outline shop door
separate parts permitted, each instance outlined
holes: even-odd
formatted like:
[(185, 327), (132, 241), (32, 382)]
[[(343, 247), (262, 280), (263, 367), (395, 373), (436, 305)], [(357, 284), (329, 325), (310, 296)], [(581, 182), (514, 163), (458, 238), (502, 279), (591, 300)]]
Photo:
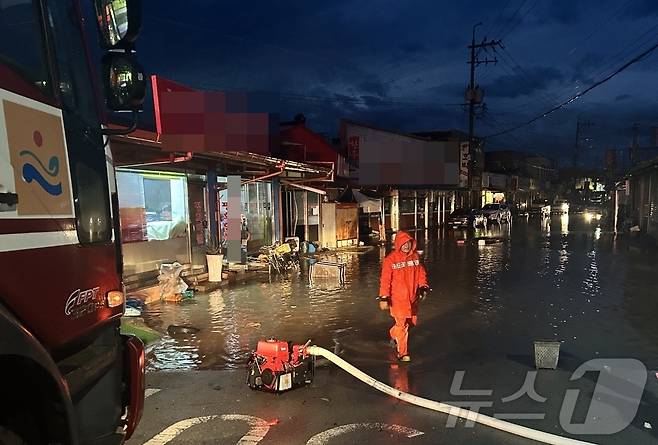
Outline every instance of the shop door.
[(307, 192), (307, 231), (306, 240), (312, 242), (319, 242), (320, 205), (320, 195), (312, 192)]
[(206, 268), (205, 245), (206, 232), (208, 228), (207, 206), (206, 199), (206, 187), (204, 182), (195, 182), (189, 181), (188, 186), (190, 219), (190, 235), (191, 257), (192, 268), (199, 270)]

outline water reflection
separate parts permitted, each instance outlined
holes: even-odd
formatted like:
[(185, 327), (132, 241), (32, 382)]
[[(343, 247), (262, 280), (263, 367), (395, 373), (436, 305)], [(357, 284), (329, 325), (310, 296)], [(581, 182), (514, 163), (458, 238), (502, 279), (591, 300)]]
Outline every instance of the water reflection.
[(499, 243), (486, 245), (478, 250), (478, 257), (476, 275), (476, 281), (477, 299), (478, 305), (475, 310), (475, 314), (480, 317), (482, 321), (488, 324), (494, 323), (499, 312), (501, 305), (500, 295), (497, 291), (497, 283), (501, 272), (509, 267), (507, 259), (507, 245), (503, 242)]
[[(480, 360), (483, 355), (529, 354), (529, 340), (536, 338), (554, 338), (565, 341), (565, 350), (580, 357), (627, 354), (655, 361), (658, 356), (658, 336), (654, 327), (658, 286), (657, 260), (643, 250), (628, 248), (626, 240), (612, 238), (582, 223), (581, 218), (572, 216), (565, 231), (561, 217), (558, 231), (545, 230), (547, 222), (536, 218), (516, 220), (514, 225), (493, 225), (486, 231), (438, 231), (438, 237), (420, 241), (433, 292), (420, 309), (420, 324), (413, 332), (410, 345), (416, 366), (425, 359), (428, 366), (444, 362), (448, 356), (456, 366), (467, 366), (461, 361)], [(376, 248), (365, 254), (340, 254), (333, 259), (346, 262), (346, 283), (342, 286), (310, 286), (306, 272), (290, 277), (275, 277), (195, 297), (194, 301), (186, 304), (152, 304), (144, 314), (146, 323), (164, 333), (169, 325), (188, 325), (201, 329), (196, 333), (167, 336), (148, 356), (148, 370), (241, 368), (259, 339), (273, 336), (303, 344), (309, 338), (318, 344), (331, 347), (337, 340), (348, 359), (365, 367), (389, 373), (390, 380), (402, 386), (410, 383), (403, 369), (389, 368), (390, 362), (387, 333), (392, 321), (387, 313), (379, 311), (374, 298), (378, 293), (380, 264), (386, 252), (386, 248)], [(476, 237), (485, 240), (485, 246), (479, 246)]]
[(569, 233), (569, 215), (567, 212), (566, 214), (562, 214), (560, 217), (560, 230), (562, 234), (566, 234)]

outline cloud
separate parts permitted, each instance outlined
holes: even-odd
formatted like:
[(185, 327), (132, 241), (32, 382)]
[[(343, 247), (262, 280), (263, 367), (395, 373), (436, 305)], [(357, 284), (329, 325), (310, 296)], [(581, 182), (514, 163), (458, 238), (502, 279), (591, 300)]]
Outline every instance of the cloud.
[(512, 75), (505, 75), (499, 77), (487, 85), (485, 91), (487, 95), (492, 97), (515, 98), (522, 96), (528, 96), (540, 91), (547, 89), (552, 83), (561, 81), (565, 78), (562, 72), (553, 67), (532, 67), (534, 68), (525, 69), (524, 72), (517, 72)]
[[(144, 28), (137, 43), (140, 58), (146, 70), (201, 88), (292, 93), (281, 98), (280, 111), (283, 120), (304, 111), (313, 129), (334, 135), (341, 117), (408, 131), (468, 126), (463, 109), (417, 104), (462, 102), (469, 71), (465, 61), (473, 23), (480, 20), (486, 24), (478, 30), (477, 38), (501, 38), (527, 73), (512, 70), (506, 74), (498, 66), (477, 71), (486, 91), (485, 100), (493, 115), (502, 108), (510, 113), (497, 118), (512, 123), (525, 121), (546, 108), (541, 96), (567, 98), (567, 93), (591, 84), (605, 61), (653, 24), (649, 22), (658, 14), (658, 0), (630, 0), (622, 10), (619, 0), (581, 0), (568, 2), (555, 0), (514, 0), (500, 13), (505, 2), (478, 0), (448, 3), (434, 0), (417, 0), (412, 8), (398, 0), (374, 2), (334, 0), (311, 7), (293, 0), (259, 4), (258, 13), (246, 2), (223, 2), (219, 15), (216, 0), (197, 0), (194, 8), (181, 8), (176, 2), (144, 2)], [(604, 131), (613, 110), (618, 126), (630, 128), (629, 118), (643, 122), (655, 119), (655, 106), (644, 92), (658, 89), (658, 80), (644, 74), (643, 81), (633, 80), (630, 71), (533, 127), (538, 131), (521, 131), (525, 147), (568, 152), (572, 143), (576, 117), (572, 113), (596, 101), (603, 114), (594, 131)], [(658, 59), (655, 55), (632, 70), (650, 70)], [(497, 140), (504, 147), (515, 138), (503, 136)], [(88, 22), (93, 26), (93, 11)], [(478, 122), (478, 132), (485, 130)]]
[(428, 52), (428, 49), (426, 45), (421, 43), (415, 42), (408, 42), (401, 45), (400, 48), (404, 52), (413, 54), (424, 53)]
[(535, 16), (538, 24), (548, 24), (569, 25), (578, 24), (583, 22), (583, 11), (588, 8), (584, 7), (595, 5), (594, 1), (599, 3), (597, 9), (602, 8), (600, 0), (586, 1), (588, 0), (578, 0), (577, 2), (571, 1), (550, 1), (538, 3), (535, 8)]
[(626, 16), (630, 18), (645, 18), (654, 16), (658, 16), (658, 2), (655, 0), (636, 0), (634, 3), (632, 8), (628, 8)]
[(388, 86), (379, 81), (373, 80), (369, 80), (359, 83), (358, 87), (362, 92), (367, 93), (374, 94), (380, 97), (386, 96), (388, 90)]

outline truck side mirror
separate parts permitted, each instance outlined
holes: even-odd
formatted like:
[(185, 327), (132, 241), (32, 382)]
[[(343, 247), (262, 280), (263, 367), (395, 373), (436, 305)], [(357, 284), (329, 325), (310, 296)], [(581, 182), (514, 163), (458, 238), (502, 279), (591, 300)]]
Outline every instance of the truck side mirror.
[(141, 0), (95, 0), (95, 8), (99, 29), (103, 43), (107, 49), (116, 48), (124, 48), (129, 49), (137, 37), (141, 28)]
[(135, 111), (140, 109), (144, 99), (146, 90), (146, 79), (143, 71), (133, 54), (129, 53), (108, 52), (104, 57), (102, 61), (103, 71), (103, 80), (107, 107), (114, 111)]

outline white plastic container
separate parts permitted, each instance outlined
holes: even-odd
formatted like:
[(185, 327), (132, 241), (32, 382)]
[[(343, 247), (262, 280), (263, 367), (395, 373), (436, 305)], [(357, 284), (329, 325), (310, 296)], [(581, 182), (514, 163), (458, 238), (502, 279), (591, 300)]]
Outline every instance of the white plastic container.
[(219, 254), (220, 255), (206, 255), (207, 262), (208, 266), (208, 282), (222, 282), (222, 277), (223, 255)]

